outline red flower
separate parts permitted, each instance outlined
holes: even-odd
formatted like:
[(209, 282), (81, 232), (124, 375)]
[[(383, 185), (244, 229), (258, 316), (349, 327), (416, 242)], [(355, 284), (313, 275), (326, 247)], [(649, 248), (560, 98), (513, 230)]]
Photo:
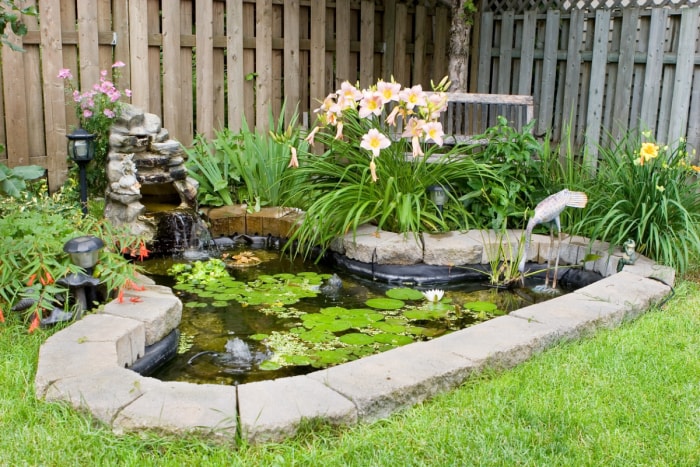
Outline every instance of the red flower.
[(142, 302), (142, 299), (140, 297), (134, 296), (135, 297), (130, 297), (130, 302), (135, 303)]
[(0, 323), (4, 323), (5, 321), (4, 315), (1, 309), (0, 310)]
[(139, 291), (144, 291), (146, 290), (145, 286), (141, 285), (142, 286), (137, 285), (134, 281), (127, 279), (125, 282), (124, 287), (128, 289)]
[(32, 286), (34, 282), (36, 279), (37, 274), (35, 273), (31, 275), (27, 284), (28, 286)]
[(118, 303), (123, 303), (124, 299), (124, 292), (123, 288), (120, 288), (119, 290), (117, 299)]
[(33, 320), (32, 321), (28, 330), (29, 333), (33, 333), (39, 326), (40, 325), (40, 321), (39, 312), (35, 311)]
[(139, 261), (142, 261), (149, 256), (150, 251), (146, 248), (145, 243), (141, 241), (138, 252), (138, 255)]

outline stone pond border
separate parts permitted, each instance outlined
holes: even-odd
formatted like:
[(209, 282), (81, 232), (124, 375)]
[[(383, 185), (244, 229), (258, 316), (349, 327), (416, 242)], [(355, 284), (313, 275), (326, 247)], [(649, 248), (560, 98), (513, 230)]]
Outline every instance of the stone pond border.
[[(168, 335), (180, 323), (182, 304), (169, 288), (156, 285), (144, 276), (145, 291), (128, 291), (122, 303), (113, 300), (96, 313), (91, 314), (49, 337), (41, 347), (35, 381), (36, 396), (47, 401), (63, 401), (108, 425), (117, 434), (148, 429), (175, 435), (193, 432), (234, 443), (241, 437), (251, 443), (278, 441), (294, 435), (304, 419), (316, 419), (340, 426), (376, 420), (459, 386), (473, 374), (488, 368), (509, 368), (560, 342), (592, 334), (597, 328), (612, 328), (639, 315), (671, 293), (675, 279), (674, 270), (640, 256), (635, 265), (625, 265), (621, 272), (615, 272), (622, 253), (617, 250), (609, 254), (607, 244), (596, 242), (591, 245), (582, 237), (567, 237), (559, 253), (563, 261), (575, 264), (591, 251), (600, 255), (600, 259), (585, 264), (586, 269), (600, 272), (604, 278), (575, 292), (517, 310), (511, 313), (429, 341), (415, 343), (305, 375), (231, 386), (162, 381), (141, 375), (126, 368), (144, 354), (146, 348)], [(443, 235), (424, 243), (439, 243), (440, 239), (456, 237), (463, 241), (481, 241), (482, 263), (493, 235), (480, 232), (461, 235)], [(345, 249), (361, 250), (377, 239), (376, 235), (359, 235), (343, 242)], [(549, 237), (534, 235), (530, 256), (536, 261), (549, 246)], [(458, 250), (447, 254), (456, 257), (464, 252)]]

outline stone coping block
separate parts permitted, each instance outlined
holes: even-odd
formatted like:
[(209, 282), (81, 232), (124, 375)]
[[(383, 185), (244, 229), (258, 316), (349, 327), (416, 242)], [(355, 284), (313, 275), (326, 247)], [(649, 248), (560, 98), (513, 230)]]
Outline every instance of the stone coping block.
[(437, 394), (454, 388), (463, 382), (474, 369), (474, 363), (457, 355), (428, 346), (426, 342), (418, 342), (312, 373), (306, 376), (323, 384), (346, 397), (356, 405), (358, 420), (369, 421), (385, 418), (395, 411), (421, 402)]
[(427, 233), (423, 235), (424, 252), (423, 253), (423, 263), (431, 265), (453, 265), (476, 264), (480, 263), (483, 255), (483, 247), (482, 242), (474, 239), (466, 232), (453, 231), (451, 232), (432, 234)]
[(487, 367), (504, 368), (510, 368), (528, 359), (535, 354), (540, 352), (556, 343), (562, 336), (561, 329), (550, 324), (522, 319), (512, 316), (506, 315), (457, 331), (424, 343), (430, 349), (444, 353), (452, 353), (472, 362), (474, 371), (482, 370)]
[(315, 380), (306, 376), (296, 376), (273, 380), (248, 383), (238, 386), (238, 399), (240, 414), (240, 424), (243, 437), (252, 443), (279, 441), (292, 436), (296, 433), (302, 420), (319, 420), (336, 425), (357, 423), (357, 411), (354, 404), (343, 396)]
[(121, 409), (113, 420), (113, 430), (120, 435), (126, 431), (136, 431), (146, 429), (154, 429), (174, 434), (199, 433), (234, 440), (237, 429), (237, 399), (235, 387), (209, 384), (195, 384), (180, 382), (165, 382), (155, 379), (142, 377), (138, 389), (144, 393)]
[(91, 413), (94, 417), (106, 424), (110, 425), (121, 409), (140, 397), (145, 392), (142, 383), (143, 377), (133, 371), (122, 368), (116, 368), (112, 366), (92, 373), (88, 372), (76, 377), (64, 378), (57, 381), (48, 388), (44, 398), (49, 401), (67, 401), (73, 408)]
[(35, 390), (38, 397), (43, 397), (50, 386), (60, 379), (77, 377), (111, 368), (123, 368), (131, 364), (139, 357), (144, 355), (145, 347), (145, 333), (143, 324), (138, 321), (112, 316), (87, 315), (81, 320), (49, 337), (40, 348), (35, 383)]
[[(182, 312), (182, 303), (167, 287), (153, 286), (147, 286), (146, 291), (127, 290), (124, 295), (122, 304), (115, 300), (105, 305), (100, 314), (104, 314), (123, 317), (139, 321), (145, 325), (145, 345), (151, 345), (161, 340), (180, 324)], [(164, 293), (165, 289), (169, 293)], [(133, 297), (136, 301), (131, 301)]]
[(623, 306), (614, 304), (580, 294), (570, 293), (547, 301), (525, 307), (511, 312), (510, 316), (555, 327), (558, 334), (567, 338), (574, 338), (592, 333), (596, 329), (600, 327), (611, 328), (617, 326), (625, 316), (625, 310)]
[(670, 293), (671, 287), (657, 280), (647, 278), (625, 271), (621, 272), (603, 279), (573, 292), (574, 295), (582, 295), (589, 298), (596, 299), (614, 304), (623, 306), (625, 310), (625, 318), (635, 317), (658, 302)]
[(343, 239), (343, 246), (345, 254), (348, 258), (366, 263), (371, 263), (405, 265), (416, 264), (423, 261), (423, 247), (420, 236), (415, 236), (411, 234), (401, 234), (379, 230), (376, 226), (365, 225), (359, 227), (356, 232), (346, 234)]

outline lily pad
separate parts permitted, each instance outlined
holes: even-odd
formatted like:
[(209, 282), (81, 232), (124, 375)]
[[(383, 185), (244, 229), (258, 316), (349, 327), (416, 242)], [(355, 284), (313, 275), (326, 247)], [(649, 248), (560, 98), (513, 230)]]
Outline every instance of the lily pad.
[(388, 333), (382, 333), (374, 336), (374, 340), (379, 343), (388, 344), (399, 346), (405, 345), (414, 341), (410, 336)]
[(497, 305), (493, 303), (489, 302), (481, 301), (476, 301), (472, 302), (464, 303), (464, 307), (477, 312), (492, 312), (497, 309)]
[(276, 370), (281, 368), (281, 366), (279, 363), (271, 361), (272, 360), (267, 360), (259, 364), (259, 369), (267, 371), (271, 371)]
[(424, 298), (423, 294), (419, 291), (414, 289), (408, 288), (394, 288), (389, 290), (385, 293), (389, 298), (401, 300), (421, 300)]
[(406, 331), (406, 325), (393, 324), (385, 322), (380, 322), (373, 325), (377, 329), (387, 333), (400, 333)]
[(366, 301), (365, 304), (370, 307), (378, 309), (389, 310), (393, 310), (402, 308), (406, 304), (401, 300), (389, 298), (374, 298)]
[(344, 343), (350, 345), (355, 345), (362, 346), (371, 344), (374, 342), (374, 338), (366, 334), (360, 333), (349, 333), (351, 334), (346, 334), (340, 337), (339, 340)]

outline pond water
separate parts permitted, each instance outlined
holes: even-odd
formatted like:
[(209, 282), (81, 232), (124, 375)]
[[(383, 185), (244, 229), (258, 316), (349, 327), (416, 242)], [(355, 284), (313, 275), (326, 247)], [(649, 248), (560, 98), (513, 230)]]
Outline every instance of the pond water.
[[(144, 263), (145, 272), (159, 284), (172, 287), (184, 303), (180, 328), (181, 335), (177, 356), (152, 375), (162, 380), (223, 384), (236, 384), (302, 374), (417, 341), (434, 338), (550, 297), (533, 294), (529, 289), (501, 291), (476, 283), (409, 288), (404, 286), (380, 283), (342, 273), (328, 266), (289, 258), (274, 250), (237, 248), (223, 253), (221, 258), (207, 261), (191, 261), (170, 258), (150, 260)], [(444, 296), (437, 302), (428, 301), (421, 293), (433, 288), (444, 289)]]

